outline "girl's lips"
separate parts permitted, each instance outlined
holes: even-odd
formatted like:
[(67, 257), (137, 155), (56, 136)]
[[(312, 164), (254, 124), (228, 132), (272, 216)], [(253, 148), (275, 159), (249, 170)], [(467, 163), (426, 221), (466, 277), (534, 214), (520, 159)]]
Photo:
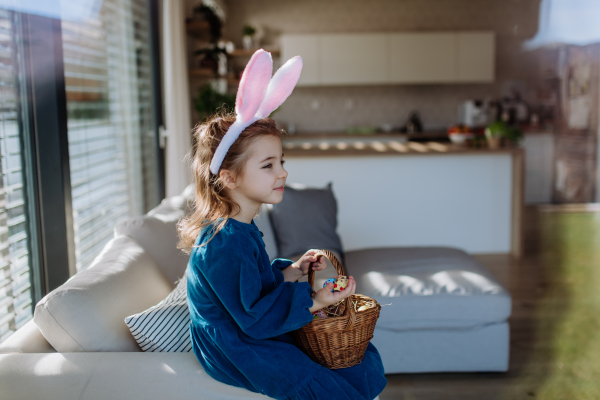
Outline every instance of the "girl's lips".
[(282, 191), (283, 192), (284, 191), (284, 187), (283, 186), (275, 189), (274, 190), (278, 191)]

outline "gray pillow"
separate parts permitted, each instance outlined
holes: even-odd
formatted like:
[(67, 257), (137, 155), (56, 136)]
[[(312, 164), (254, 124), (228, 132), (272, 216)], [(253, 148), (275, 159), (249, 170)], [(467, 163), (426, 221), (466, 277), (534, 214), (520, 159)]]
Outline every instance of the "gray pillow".
[(265, 244), (266, 251), (271, 262), (278, 257), (277, 245), (274, 232), (271, 223), (269, 215), (270, 211), (269, 208), (273, 208), (271, 204), (262, 204), (260, 214), (253, 219), (256, 225), (263, 234), (263, 240)]
[(303, 253), (312, 248), (317, 249), (326, 249), (339, 252), (343, 258), (343, 251), (341, 241), (336, 231), (337, 227), (337, 203), (329, 184), (324, 188), (309, 188), (293, 187), (286, 185), (282, 202), (273, 205), (270, 215), (277, 242), (279, 257), (288, 258), (299, 253)]

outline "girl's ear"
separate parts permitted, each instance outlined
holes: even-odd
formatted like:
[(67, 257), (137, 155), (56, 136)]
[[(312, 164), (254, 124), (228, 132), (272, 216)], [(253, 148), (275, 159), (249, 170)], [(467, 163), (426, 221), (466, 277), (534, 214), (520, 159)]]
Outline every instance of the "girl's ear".
[(219, 172), (219, 178), (223, 183), (225, 187), (231, 190), (233, 190), (237, 187), (236, 180), (234, 174), (230, 171), (226, 169), (221, 169)]

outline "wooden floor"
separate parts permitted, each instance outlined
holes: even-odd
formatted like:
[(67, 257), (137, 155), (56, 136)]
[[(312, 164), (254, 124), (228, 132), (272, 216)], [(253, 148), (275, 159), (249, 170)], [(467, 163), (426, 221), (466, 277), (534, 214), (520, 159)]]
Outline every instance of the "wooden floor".
[(507, 373), (388, 374), (388, 384), (380, 396), (381, 400), (406, 399), (600, 399), (600, 210), (593, 207), (588, 209), (547, 206), (543, 207), (528, 207), (525, 214), (525, 257), (517, 262), (507, 255), (481, 255), (475, 257), (491, 270), (510, 292), (514, 301), (510, 324), (510, 367)]

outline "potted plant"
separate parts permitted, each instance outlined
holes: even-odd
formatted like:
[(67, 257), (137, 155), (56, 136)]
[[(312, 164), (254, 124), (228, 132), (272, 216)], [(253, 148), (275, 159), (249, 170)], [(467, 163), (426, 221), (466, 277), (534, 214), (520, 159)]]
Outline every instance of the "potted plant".
[(200, 87), (197, 95), (193, 101), (194, 106), (199, 115), (201, 120), (204, 120), (208, 117), (214, 114), (221, 108), (226, 108), (230, 110), (233, 110), (235, 106), (235, 95), (223, 94), (216, 91), (210, 83), (206, 83)]
[(197, 5), (193, 9), (194, 19), (203, 20), (208, 21), (209, 26), (210, 43), (216, 43), (220, 40), (221, 36), (223, 22), (221, 20), (212, 8), (204, 4)]
[(251, 50), (252, 48), (253, 36), (255, 35), (256, 31), (256, 30), (253, 26), (246, 24), (243, 28), (243, 48), (246, 50)]
[(217, 72), (218, 67), (220, 59), (220, 54), (227, 55), (227, 51), (225, 47), (219, 47), (217, 44), (211, 43), (208, 47), (194, 51), (194, 55), (198, 56), (202, 56), (199, 63), (199, 68), (205, 68), (210, 69), (214, 72)]
[(485, 130), (485, 134), (489, 148), (500, 148), (508, 142), (514, 145), (518, 145), (520, 140), (524, 137), (521, 129), (517, 127), (512, 127), (503, 121), (496, 121), (489, 125)]

